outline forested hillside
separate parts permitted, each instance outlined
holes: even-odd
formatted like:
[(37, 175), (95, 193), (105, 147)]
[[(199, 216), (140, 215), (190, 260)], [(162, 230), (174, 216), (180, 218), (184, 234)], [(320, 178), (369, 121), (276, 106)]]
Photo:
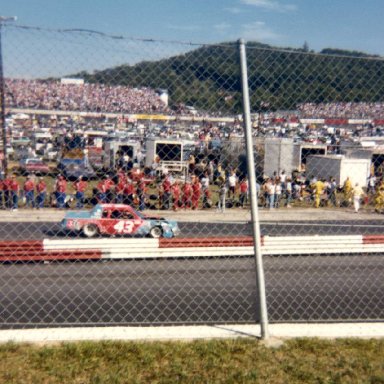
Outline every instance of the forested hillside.
[[(384, 59), (378, 56), (372, 57), (360, 52), (355, 52), (336, 49), (325, 49), (319, 53), (310, 52), (306, 49), (280, 49), (257, 43), (247, 43), (247, 60), (252, 113), (265, 109), (272, 110), (295, 110), (298, 104), (306, 102), (371, 102), (384, 100)], [(90, 74), (85, 72), (76, 74), (89, 82), (126, 85), (137, 87), (159, 88), (168, 90), (171, 108), (181, 103), (212, 112), (237, 113), (241, 110), (241, 90), (238, 43), (224, 43), (219, 45), (202, 46), (187, 53), (154, 62), (141, 62), (135, 65), (124, 65)]]

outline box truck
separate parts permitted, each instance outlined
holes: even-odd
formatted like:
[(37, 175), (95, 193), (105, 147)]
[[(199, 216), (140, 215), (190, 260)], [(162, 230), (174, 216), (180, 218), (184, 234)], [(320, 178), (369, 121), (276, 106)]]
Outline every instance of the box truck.
[(371, 159), (352, 158), (348, 158), (343, 155), (328, 155), (324, 156), (320, 155), (307, 156), (306, 171), (307, 176), (314, 176), (318, 178), (323, 178), (327, 180), (331, 177), (334, 177), (336, 182), (341, 187), (349, 176), (353, 186), (357, 183), (362, 187), (366, 187), (368, 178), (370, 174), (371, 163)]

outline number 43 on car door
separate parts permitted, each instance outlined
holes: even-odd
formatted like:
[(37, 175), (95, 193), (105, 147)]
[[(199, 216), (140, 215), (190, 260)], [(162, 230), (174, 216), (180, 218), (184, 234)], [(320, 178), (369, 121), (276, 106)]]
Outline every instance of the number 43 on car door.
[(123, 234), (129, 234), (133, 232), (134, 228), (135, 225), (139, 225), (142, 223), (135, 220), (120, 220), (115, 224), (113, 228), (115, 229), (116, 233)]

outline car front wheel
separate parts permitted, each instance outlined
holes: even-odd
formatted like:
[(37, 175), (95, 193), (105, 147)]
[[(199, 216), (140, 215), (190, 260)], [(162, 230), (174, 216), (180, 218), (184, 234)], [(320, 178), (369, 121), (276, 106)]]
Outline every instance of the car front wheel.
[(97, 235), (98, 235), (99, 231), (98, 227), (94, 224), (86, 224), (83, 228), (83, 234), (87, 237), (89, 238), (94, 237)]
[(159, 227), (154, 227), (152, 228), (151, 228), (150, 232), (150, 236), (153, 238), (160, 238), (162, 235), (162, 229)]

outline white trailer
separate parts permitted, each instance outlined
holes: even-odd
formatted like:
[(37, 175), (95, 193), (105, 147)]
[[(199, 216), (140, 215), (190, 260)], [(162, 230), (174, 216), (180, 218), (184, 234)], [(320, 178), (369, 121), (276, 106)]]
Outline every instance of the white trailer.
[(296, 143), (294, 146), (294, 153), (293, 155), (294, 167), (300, 171), (306, 170), (307, 157), (314, 155), (327, 155), (327, 145), (318, 143), (309, 143), (303, 142), (301, 143)]
[(104, 169), (109, 170), (116, 170), (120, 166), (125, 167), (129, 161), (134, 163), (137, 162), (138, 153), (141, 149), (140, 143), (136, 141), (117, 141), (113, 140), (104, 142), (103, 147), (103, 163)]
[(343, 155), (328, 155), (324, 156), (320, 155), (313, 155), (307, 157), (306, 172), (308, 176), (314, 176), (318, 178), (323, 178), (327, 180), (331, 177), (334, 177), (338, 185), (342, 186), (347, 178), (349, 178), (354, 186), (357, 182), (361, 187), (366, 187), (368, 178), (370, 174), (371, 164), (371, 159), (351, 158), (347, 158)]
[(327, 144), (318, 144), (302, 142), (296, 143), (290, 138), (266, 138), (264, 144), (264, 174), (270, 176), (275, 172), (279, 173), (283, 170), (288, 174), (290, 174), (296, 170), (302, 171), (305, 166), (308, 156), (313, 155), (327, 155)]
[(162, 172), (181, 172), (185, 170), (186, 164), (183, 158), (183, 151), (184, 147), (183, 140), (163, 139), (156, 138), (152, 138), (146, 141), (146, 149), (145, 166), (150, 168), (156, 162), (157, 162)]

